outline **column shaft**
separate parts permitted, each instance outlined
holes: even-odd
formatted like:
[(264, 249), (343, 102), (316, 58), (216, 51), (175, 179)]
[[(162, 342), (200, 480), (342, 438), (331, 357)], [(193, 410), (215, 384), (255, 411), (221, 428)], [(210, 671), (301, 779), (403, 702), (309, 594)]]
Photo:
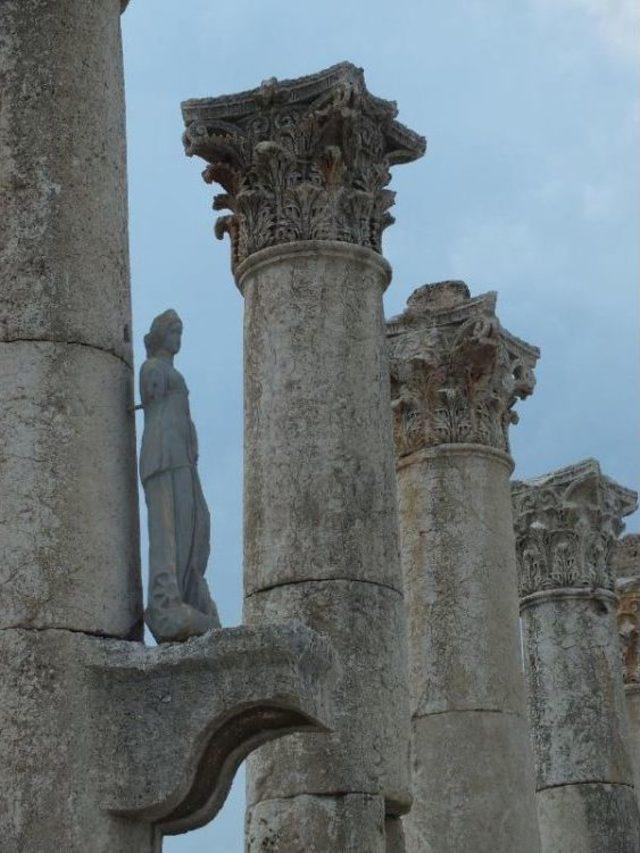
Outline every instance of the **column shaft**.
[(519, 361), (494, 316), (495, 297), (491, 294), (472, 300), (462, 282), (445, 282), (416, 290), (404, 314), (387, 324), (392, 363), (392, 393), (396, 422), (397, 477), (400, 513), (402, 565), (409, 618), (410, 675), (413, 746), (413, 808), (404, 820), (408, 850), (414, 853), (473, 849), (480, 851), (538, 851), (538, 841), (518, 623), (515, 553), (509, 481), (512, 463), (507, 450), (506, 432), (512, 403), (528, 389), (514, 382), (517, 371), (522, 382), (538, 354), (520, 342)]
[(330, 735), (298, 735), (261, 748), (248, 762), (247, 846), (248, 850), (385, 852), (385, 816), (403, 813), (410, 805), (408, 773), (409, 717), (405, 618), (399, 557), (387, 358), (384, 345), (382, 294), (390, 279), (390, 268), (380, 256), (382, 230), (392, 222), (389, 166), (418, 158), (424, 151), (425, 141), (397, 122), (395, 105), (368, 94), (361, 69), (344, 62), (314, 75), (290, 81), (267, 80), (256, 90), (219, 98), (184, 102), (186, 152), (206, 159), (205, 181), (220, 183), (226, 192), (216, 197), (213, 207), (232, 211), (217, 221), (216, 235), (230, 234), (234, 274), (245, 299), (245, 492), (244, 535), (245, 619), (250, 624), (298, 618), (330, 638), (341, 668), (334, 697), (338, 714)]
[(105, 721), (91, 718), (80, 661), (88, 634), (127, 638), (140, 636), (141, 618), (132, 380), (120, 0), (7, 0), (0, 4), (0, 76), (3, 82), (0, 103), (0, 439), (0, 587), (0, 665), (4, 674), (0, 694), (1, 779), (0, 835), (3, 852), (61, 849), (72, 851), (151, 851), (150, 827), (118, 820), (99, 808), (92, 783), (97, 767), (88, 750), (86, 730)]
[[(245, 616), (248, 625), (297, 618), (331, 638), (344, 670), (336, 692), (337, 728), (331, 736), (300, 735), (264, 747), (248, 759), (249, 838), (264, 826), (285, 844), (281, 821), (305, 827), (306, 850), (326, 850), (317, 821), (329, 821), (339, 838), (346, 832), (355, 845), (342, 848), (355, 851), (373, 831), (370, 850), (384, 849), (384, 800), (390, 813), (406, 810), (409, 804), (408, 765), (409, 727), (404, 613), (399, 568), (388, 383), (382, 331), (382, 293), (390, 275), (387, 265), (371, 251), (339, 243), (301, 243), (266, 250), (251, 257), (237, 273), (245, 298)], [(346, 809), (344, 795), (355, 795)], [(372, 823), (372, 809), (381, 816)]]
[(613, 567), (616, 578), (616, 590), (618, 594), (618, 631), (621, 645), (623, 672), (629, 730), (629, 743), (628, 750), (633, 766), (636, 794), (636, 798), (640, 799), (640, 534), (628, 534), (619, 540), (613, 554)]
[(134, 422), (132, 413), (131, 330), (128, 257), (123, 84), (119, 0), (6, 0), (0, 10), (3, 45), (0, 58), (3, 86), (0, 131), (0, 188), (3, 215), (0, 224), (0, 376), (2, 456), (0, 463), (0, 526), (2, 545), (0, 627), (57, 627), (123, 637), (138, 635), (141, 627)]
[(513, 485), (525, 656), (536, 769), (537, 802), (543, 853), (590, 851), (617, 853), (640, 849), (640, 824), (635, 800), (632, 771), (627, 752), (628, 736), (620, 653), (616, 625), (616, 605), (610, 561), (612, 542), (622, 527), (620, 519), (635, 508), (635, 496), (601, 475), (598, 463), (591, 460), (537, 479)]

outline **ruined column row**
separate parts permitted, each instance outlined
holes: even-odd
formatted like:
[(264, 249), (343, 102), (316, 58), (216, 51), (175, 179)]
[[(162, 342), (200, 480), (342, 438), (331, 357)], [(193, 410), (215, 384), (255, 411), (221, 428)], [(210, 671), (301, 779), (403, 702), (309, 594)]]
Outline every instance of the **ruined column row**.
[[(510, 488), (509, 426), (519, 421), (513, 404), (532, 394), (538, 350), (506, 332), (495, 315), (495, 293), (472, 298), (464, 282), (447, 282), (423, 286), (412, 294), (403, 313), (387, 322), (400, 515), (401, 552), (408, 611), (412, 725), (412, 810), (404, 820), (409, 852), (472, 849), (498, 851), (542, 849), (543, 853), (640, 850), (640, 824), (632, 775), (640, 741), (638, 671), (639, 627), (638, 536), (618, 538), (624, 527), (622, 519), (637, 508), (637, 495), (605, 477), (592, 459)], [(616, 572), (619, 627), (624, 653), (624, 670), (616, 624)], [(525, 696), (519, 620), (523, 629)]]
[(614, 560), (623, 517), (637, 509), (637, 495), (604, 476), (595, 460), (587, 460), (536, 479), (513, 484), (523, 638), (536, 769), (536, 792), (543, 851), (640, 850), (640, 824), (636, 801), (624, 688), (621, 650), (617, 629)]
[[(403, 314), (386, 323), (386, 353), (381, 298), (391, 272), (379, 254), (382, 229), (391, 221), (388, 166), (420, 157), (425, 142), (396, 122), (393, 106), (368, 94), (360, 71), (345, 63), (310, 77), (280, 82), (273, 80), (240, 95), (184, 103), (186, 153), (206, 160), (205, 180), (224, 187), (213, 208), (231, 211), (216, 222), (216, 236), (230, 235), (234, 278), (245, 299), (245, 619), (254, 625), (285, 617), (299, 619), (331, 637), (340, 665), (335, 730), (328, 736), (294, 736), (260, 750), (248, 760), (246, 850), (404, 850), (416, 853), (474, 849), (499, 853), (636, 849), (638, 818), (627, 751), (630, 735), (625, 715), (611, 561), (624, 516), (635, 508), (635, 495), (606, 479), (592, 462), (511, 489), (510, 427), (519, 421), (514, 406), (533, 392), (538, 349), (507, 332), (498, 321), (494, 292), (472, 298), (465, 283), (453, 281), (424, 286), (413, 293)], [(389, 402), (393, 419), (400, 539), (398, 560)], [(563, 493), (558, 518), (544, 515), (551, 482)], [(543, 554), (531, 556), (545, 524), (551, 525)], [(540, 516), (522, 509), (540, 498), (545, 508)]]

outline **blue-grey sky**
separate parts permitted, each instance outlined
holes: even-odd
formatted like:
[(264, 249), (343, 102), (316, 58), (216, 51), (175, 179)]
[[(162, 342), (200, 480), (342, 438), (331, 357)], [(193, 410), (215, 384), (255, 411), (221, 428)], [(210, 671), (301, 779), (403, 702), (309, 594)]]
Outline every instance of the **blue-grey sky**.
[[(428, 281), (463, 278), (474, 294), (497, 289), (499, 316), (507, 329), (543, 349), (535, 395), (519, 406), (521, 423), (511, 430), (517, 477), (533, 476), (592, 455), (600, 460), (606, 473), (633, 488), (640, 487), (638, 340), (638, 128), (637, 71), (638, 17), (636, 0), (327, 0), (312, 3), (308, 0), (133, 0), (123, 19), (127, 97), (132, 284), (137, 366), (143, 359), (142, 337), (155, 313), (174, 306), (185, 321), (184, 343), (176, 364), (186, 376), (201, 446), (200, 474), (213, 515), (214, 548), (208, 574), (225, 625), (241, 621), (242, 301), (229, 273), (229, 246), (213, 239), (212, 189), (200, 180), (201, 162), (183, 157), (179, 103), (184, 99), (231, 93), (253, 87), (268, 77), (291, 77), (314, 72), (344, 59), (363, 66), (371, 92), (398, 102), (400, 120), (429, 138), (426, 158), (394, 170), (396, 224), (386, 232), (385, 254), (395, 269), (386, 300), (387, 315), (399, 312), (412, 289)], [(164, 841), (168, 853), (242, 853), (243, 793), (240, 779), (215, 823), (192, 834)], [(638, 530), (637, 514), (628, 529)]]

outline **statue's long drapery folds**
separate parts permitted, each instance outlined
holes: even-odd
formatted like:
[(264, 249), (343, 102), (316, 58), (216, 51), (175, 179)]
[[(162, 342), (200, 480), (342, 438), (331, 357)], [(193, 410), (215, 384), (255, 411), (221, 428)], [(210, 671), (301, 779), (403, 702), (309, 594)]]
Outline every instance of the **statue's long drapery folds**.
[(140, 390), (145, 417), (140, 462), (140, 475), (144, 488), (148, 512), (149, 540), (149, 594), (146, 622), (158, 641), (181, 640), (220, 626), (217, 613), (204, 578), (210, 551), (210, 518), (197, 471), (198, 450), (196, 433), (190, 414), (187, 386), (183, 377), (173, 365), (173, 357), (180, 347), (182, 324), (175, 311), (169, 310), (154, 319), (149, 334), (144, 338), (148, 356), (140, 371)]

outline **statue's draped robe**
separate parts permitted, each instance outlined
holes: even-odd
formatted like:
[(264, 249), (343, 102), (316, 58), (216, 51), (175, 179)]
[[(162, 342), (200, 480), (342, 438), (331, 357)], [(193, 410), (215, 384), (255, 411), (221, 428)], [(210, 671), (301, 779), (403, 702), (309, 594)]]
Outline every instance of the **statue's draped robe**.
[(140, 474), (144, 489), (148, 513), (149, 539), (149, 610), (159, 616), (183, 602), (204, 614), (214, 616), (217, 623), (217, 613), (204, 578), (210, 551), (210, 518), (196, 467), (198, 453), (196, 432), (190, 416), (187, 387), (183, 377), (168, 360), (152, 357), (143, 363), (140, 374), (140, 390), (145, 417), (140, 460)]

